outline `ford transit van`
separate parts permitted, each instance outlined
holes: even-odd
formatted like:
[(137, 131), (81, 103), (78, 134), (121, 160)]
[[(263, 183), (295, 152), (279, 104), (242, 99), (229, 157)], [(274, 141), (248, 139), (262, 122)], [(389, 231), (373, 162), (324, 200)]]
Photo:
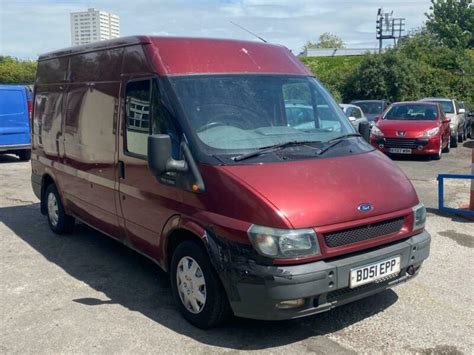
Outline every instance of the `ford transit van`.
[(361, 122), (358, 133), (327, 91), (306, 67), (283, 46), (232, 40), (136, 36), (110, 40), (47, 53), (39, 57), (35, 88), (32, 136), (32, 185), (53, 232), (60, 234), (71, 231), (76, 220), (83, 222), (150, 258), (170, 274), (172, 293), (183, 316), (197, 327), (207, 328), (218, 325), (231, 315), (266, 320), (290, 319), (319, 313), (373, 294), (413, 278), (429, 254), (430, 236), (424, 229), (426, 212), (409, 180), (394, 163), (368, 143), (369, 127)]

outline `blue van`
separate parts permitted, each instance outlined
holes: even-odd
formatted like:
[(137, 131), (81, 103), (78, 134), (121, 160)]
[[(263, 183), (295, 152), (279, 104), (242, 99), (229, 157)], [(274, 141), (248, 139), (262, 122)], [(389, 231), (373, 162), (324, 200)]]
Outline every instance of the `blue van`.
[(29, 107), (31, 107), (27, 101), (31, 101), (31, 94), (25, 86), (21, 85), (0, 85), (0, 154), (17, 154), (21, 161), (26, 161), (30, 160), (31, 154), (29, 115)]

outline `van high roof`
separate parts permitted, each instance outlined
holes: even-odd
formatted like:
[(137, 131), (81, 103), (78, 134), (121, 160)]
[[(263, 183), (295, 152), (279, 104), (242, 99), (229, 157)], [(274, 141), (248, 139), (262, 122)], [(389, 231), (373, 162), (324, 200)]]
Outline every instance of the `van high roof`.
[(249, 41), (221, 39), (175, 37), (141, 36), (131, 36), (88, 44), (64, 49), (44, 54), (39, 57), (39, 61), (65, 56), (141, 44), (147, 48), (149, 59), (155, 63), (158, 74), (164, 75), (204, 74), (257, 73), (314, 76), (285, 46)]

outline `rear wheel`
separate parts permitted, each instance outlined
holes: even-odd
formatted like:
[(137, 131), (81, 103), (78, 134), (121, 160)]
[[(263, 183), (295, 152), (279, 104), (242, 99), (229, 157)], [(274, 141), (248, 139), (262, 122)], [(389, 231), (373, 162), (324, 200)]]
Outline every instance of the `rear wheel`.
[(66, 214), (63, 206), (57, 189), (54, 184), (50, 184), (47, 188), (43, 197), (45, 199), (46, 209), (48, 220), (49, 225), (52, 231), (57, 234), (64, 234), (72, 231), (74, 224), (74, 218)]
[(178, 306), (180, 312), (190, 323), (200, 328), (207, 329), (223, 323), (231, 315), (231, 311), (228, 301), (227, 296), (218, 276), (212, 266), (208, 256), (203, 247), (196, 242), (190, 241), (185, 241), (179, 244), (172, 256), (170, 275), (173, 294)]
[(21, 161), (29, 161), (31, 158), (31, 150), (22, 150), (18, 152), (18, 156)]

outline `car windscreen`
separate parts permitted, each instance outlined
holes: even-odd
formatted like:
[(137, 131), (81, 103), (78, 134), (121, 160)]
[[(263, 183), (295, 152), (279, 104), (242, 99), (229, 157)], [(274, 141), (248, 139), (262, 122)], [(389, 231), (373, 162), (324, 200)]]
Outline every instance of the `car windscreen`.
[(438, 116), (436, 106), (433, 104), (428, 104), (417, 103), (413, 104), (397, 104), (392, 106), (387, 112), (384, 117), (384, 119), (391, 120), (436, 120)]
[(441, 105), (444, 112), (445, 113), (454, 113), (454, 107), (452, 101), (438, 100), (440, 101), (434, 100), (429, 100), (432, 102), (438, 103)]
[(354, 129), (327, 91), (313, 77), (274, 75), (238, 75), (183, 76), (170, 78), (180, 104), (184, 111), (192, 134), (196, 135), (201, 148), (207, 155), (232, 154), (288, 142), (308, 141), (325, 142), (345, 134), (355, 133)]
[(366, 102), (360, 101), (353, 102), (353, 105), (354, 104), (361, 108), (362, 110), (365, 114), (382, 114), (384, 110), (384, 105), (382, 101)]

